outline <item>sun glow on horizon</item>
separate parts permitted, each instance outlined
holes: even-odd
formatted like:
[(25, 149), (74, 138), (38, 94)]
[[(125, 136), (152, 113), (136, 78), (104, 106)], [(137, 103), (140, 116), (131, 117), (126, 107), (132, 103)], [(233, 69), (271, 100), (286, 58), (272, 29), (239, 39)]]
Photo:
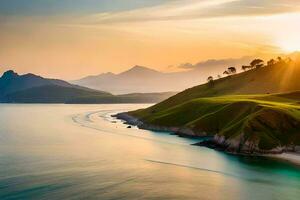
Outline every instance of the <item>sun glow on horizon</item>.
[(282, 50), (289, 53), (297, 51), (300, 51), (300, 40), (299, 42), (295, 42), (287, 43), (283, 44), (280, 46)]
[[(197, 63), (212, 59), (226, 59), (252, 56), (264, 58), (300, 50), (300, 29), (298, 25), (300, 20), (300, 1), (291, 0), (261, 1), (231, 0), (154, 0), (151, 4), (147, 1), (119, 0), (109, 3), (103, 3), (108, 0), (94, 1), (77, 1), (70, 5), (68, 0), (54, 1), (53, 6), (50, 10), (43, 4), (36, 5), (36, 1), (27, 0), (34, 9), (29, 10), (16, 3), (9, 4), (10, 11), (0, 19), (0, 73), (8, 70), (12, 67), (19, 72), (30, 72), (49, 77), (72, 80), (86, 76), (108, 72), (120, 73), (136, 65), (146, 66), (160, 71), (164, 70), (170, 72), (182, 63)], [(6, 3), (0, 2), (0, 10), (5, 11)], [(126, 1), (131, 2), (129, 7), (124, 5)], [(79, 12), (79, 8), (86, 8), (84, 12)], [(41, 9), (46, 11), (44, 15), (40, 14)], [(18, 0), (12, 0), (6, 2), (18, 2)], [(23, 14), (16, 14), (16, 9)], [(56, 13), (53, 8), (59, 8)]]
[(294, 39), (295, 40), (286, 38), (286, 40), (278, 43), (278, 46), (284, 51), (288, 53), (294, 52), (296, 51), (300, 51), (300, 38)]
[(299, 51), (300, 49), (300, 38), (298, 36), (291, 34), (289, 35), (287, 35), (281, 38), (280, 41), (277, 42), (277, 45), (284, 51), (289, 53), (292, 52)]
[[(300, 27), (298, 26), (300, 18), (300, 13), (295, 13), (297, 14), (288, 14), (282, 15), (277, 17), (277, 24), (275, 32), (274, 30), (273, 30), (275, 37), (276, 45), (284, 51), (288, 53), (298, 51), (300, 50), (300, 36), (299, 38)], [(270, 32), (270, 35), (272, 35), (272, 32)]]

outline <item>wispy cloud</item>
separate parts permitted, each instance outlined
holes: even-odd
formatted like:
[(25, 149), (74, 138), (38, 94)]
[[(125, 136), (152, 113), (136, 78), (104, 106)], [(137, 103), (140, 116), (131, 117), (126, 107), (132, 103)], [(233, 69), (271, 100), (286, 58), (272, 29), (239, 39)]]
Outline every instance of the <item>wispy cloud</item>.
[(176, 0), (156, 6), (120, 12), (106, 12), (92, 15), (85, 19), (85, 23), (118, 23), (152, 21), (181, 20), (194, 19), (200, 19), (235, 16), (253, 16), (272, 15), (286, 13), (300, 12), (300, 0)]
[(247, 64), (255, 57), (248, 56), (244, 56), (246, 57), (237, 58), (219, 59), (210, 59), (203, 61), (201, 61), (195, 64), (188, 63), (184, 63), (178, 66), (178, 68), (189, 69), (200, 69), (204, 67), (210, 67), (208, 68), (218, 67), (235, 66), (240, 65)]
[(0, 16), (6, 15), (11, 16), (41, 16), (64, 15), (79, 15), (90, 14), (100, 12), (112, 12), (136, 9), (145, 7), (149, 7), (157, 5), (165, 2), (175, 1), (173, 0), (0, 0)]

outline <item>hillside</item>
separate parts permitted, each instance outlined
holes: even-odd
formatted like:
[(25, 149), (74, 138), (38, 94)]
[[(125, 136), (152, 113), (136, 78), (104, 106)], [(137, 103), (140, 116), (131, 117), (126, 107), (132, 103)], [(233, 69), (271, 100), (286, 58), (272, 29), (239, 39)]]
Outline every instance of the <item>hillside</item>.
[(142, 110), (128, 113), (143, 122), (140, 126), (142, 128), (158, 130), (171, 130), (183, 135), (198, 136), (210, 136), (214, 137), (214, 142), (230, 152), (238, 152), (249, 153), (256, 152), (263, 153), (280, 152), (287, 149), (292, 149), (300, 145), (300, 92), (274, 95), (234, 95), (205, 98), (198, 98), (170, 108), (165, 110), (154, 112), (150, 115)]
[(288, 92), (300, 90), (300, 83), (297, 81), (300, 76), (300, 69), (298, 64), (295, 63), (291, 64), (277, 64), (255, 69), (242, 73), (217, 80), (213, 82), (191, 88), (147, 109), (140, 110), (118, 115), (119, 117), (137, 124), (142, 128), (158, 130), (176, 131), (178, 134), (196, 136), (210, 136), (214, 137), (213, 144), (219, 146), (228, 151), (248, 153), (257, 152), (262, 153), (281, 152), (288, 149), (298, 148), (300, 144), (300, 92)]
[(179, 93), (163, 102), (152, 107), (146, 110), (150, 114), (156, 110), (162, 110), (185, 102), (186, 101), (202, 97), (211, 97), (224, 95), (243, 94), (262, 94), (283, 93), (300, 90), (300, 83), (299, 79), (300, 75), (300, 64), (298, 63), (288, 64), (277, 64), (272, 66), (268, 66), (261, 68), (251, 70), (238, 74), (225, 77), (214, 81), (212, 86), (208, 83), (204, 84), (191, 88)]

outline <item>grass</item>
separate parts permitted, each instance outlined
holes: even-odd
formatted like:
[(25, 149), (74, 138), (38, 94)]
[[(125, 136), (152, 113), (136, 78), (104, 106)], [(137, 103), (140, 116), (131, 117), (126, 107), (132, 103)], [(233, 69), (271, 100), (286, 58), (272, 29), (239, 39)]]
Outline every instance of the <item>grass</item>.
[[(161, 110), (178, 105), (191, 100), (199, 98), (214, 97), (222, 96), (227, 95), (237, 95), (238, 98), (240, 94), (241, 95), (250, 95), (259, 96), (260, 93), (263, 99), (268, 98), (270, 99), (275, 98), (271, 96), (267, 97), (262, 96), (265, 94), (286, 93), (292, 91), (296, 91), (300, 90), (300, 83), (299, 79), (300, 75), (300, 64), (297, 63), (292, 65), (278, 65), (260, 68), (248, 71), (238, 74), (216, 80), (214, 82), (213, 87), (209, 84), (204, 84), (193, 87), (175, 95), (168, 99), (152, 107), (153, 111), (157, 110)], [(287, 98), (286, 94), (282, 94), (283, 96), (276, 96), (274, 101), (280, 101), (280, 97), (285, 101), (288, 99), (293, 99), (293, 97), (291, 96)], [(295, 96), (298, 97), (299, 93)]]
[(134, 116), (149, 124), (173, 127), (187, 128), (193, 131), (197, 135), (225, 136), (226, 141), (238, 141), (241, 145), (250, 144), (264, 150), (287, 145), (300, 145), (300, 84), (299, 80), (300, 74), (300, 63), (294, 63), (290, 64), (278, 64), (271, 66), (256, 69), (216, 80), (211, 84), (204, 84), (190, 88), (158, 104), (146, 109), (135, 111), (128, 113)]
[(292, 143), (300, 145), (300, 92), (293, 93), (266, 95), (228, 95), (213, 97), (196, 98), (177, 105), (162, 109), (157, 109), (157, 106), (142, 110), (131, 112), (130, 114), (139, 118), (146, 123), (170, 127), (184, 127), (193, 130), (196, 134), (203, 135), (203, 133), (210, 135), (222, 135), (227, 139), (234, 140), (242, 136), (245, 141), (257, 141), (260, 149), (271, 149), (278, 146), (287, 145)]

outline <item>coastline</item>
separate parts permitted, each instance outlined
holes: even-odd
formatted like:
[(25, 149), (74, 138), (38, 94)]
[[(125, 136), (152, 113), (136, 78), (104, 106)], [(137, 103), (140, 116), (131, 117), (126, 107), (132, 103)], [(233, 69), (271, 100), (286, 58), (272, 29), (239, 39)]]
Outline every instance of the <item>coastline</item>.
[(154, 131), (165, 132), (172, 132), (176, 135), (180, 136), (181, 137), (207, 137), (207, 135), (206, 133), (196, 134), (191, 130), (186, 128), (174, 127), (169, 127), (154, 125), (147, 124), (143, 122), (137, 118), (132, 116), (127, 113), (120, 113), (111, 116), (124, 121), (125, 123), (126, 124), (134, 126), (136, 126), (141, 129)]
[[(298, 150), (294, 152), (290, 151), (286, 151), (284, 148), (280, 148), (274, 149), (270, 151), (255, 151), (253, 152), (248, 149), (242, 152), (237, 152), (232, 149), (227, 150), (228, 146), (224, 147), (224, 139), (217, 136), (212, 137), (208, 137), (206, 133), (196, 134), (191, 130), (189, 129), (177, 127), (166, 127), (146, 124), (137, 118), (132, 116), (125, 112), (126, 113), (120, 113), (111, 116), (118, 119), (123, 120), (125, 124), (136, 126), (140, 129), (155, 131), (166, 132), (172, 132), (176, 135), (182, 137), (195, 137), (207, 139), (199, 143), (193, 144), (194, 145), (204, 147), (231, 154), (233, 155), (254, 156), (259, 156), (271, 158), (289, 162), (298, 166), (300, 166), (300, 151)], [(222, 141), (219, 143), (217, 142)]]
[(285, 153), (278, 154), (262, 155), (264, 156), (276, 159), (278, 159), (289, 162), (298, 166), (300, 166), (300, 153), (288, 152), (283, 152)]

